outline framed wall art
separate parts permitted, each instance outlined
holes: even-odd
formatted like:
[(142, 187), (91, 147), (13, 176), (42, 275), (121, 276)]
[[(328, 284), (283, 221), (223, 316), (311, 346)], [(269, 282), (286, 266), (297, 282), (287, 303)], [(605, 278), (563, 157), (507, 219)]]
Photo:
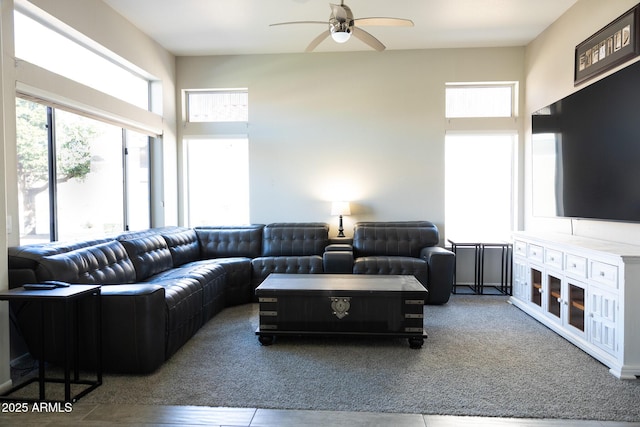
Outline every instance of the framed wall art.
[(598, 75), (639, 55), (640, 46), (638, 29), (640, 16), (640, 5), (637, 5), (584, 41), (575, 47), (575, 58), (574, 85), (577, 85)]

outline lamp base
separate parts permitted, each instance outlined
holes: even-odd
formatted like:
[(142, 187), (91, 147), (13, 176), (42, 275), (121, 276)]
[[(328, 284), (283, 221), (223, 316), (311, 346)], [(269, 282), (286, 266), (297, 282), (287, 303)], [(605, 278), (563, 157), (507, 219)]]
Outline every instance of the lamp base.
[(339, 217), (339, 224), (338, 233), (337, 237), (345, 237), (344, 233), (343, 222), (343, 217), (341, 214)]

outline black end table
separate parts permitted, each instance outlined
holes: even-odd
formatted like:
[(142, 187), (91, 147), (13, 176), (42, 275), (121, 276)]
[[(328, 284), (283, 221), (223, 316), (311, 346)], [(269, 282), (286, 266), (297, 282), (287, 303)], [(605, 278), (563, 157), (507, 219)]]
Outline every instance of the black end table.
[[(454, 267), (454, 280), (452, 293), (456, 295), (458, 286), (464, 286), (470, 288), (474, 294), (485, 294), (485, 287), (492, 287), (501, 294), (508, 295), (512, 294), (511, 260), (512, 254), (512, 243), (505, 241), (468, 241), (464, 242), (447, 239), (451, 246), (451, 250), (457, 255), (458, 248), (470, 248), (474, 250), (474, 281), (473, 285), (458, 285), (457, 280), (456, 267)], [(495, 286), (485, 286), (484, 279), (485, 248), (496, 248), (501, 250), (501, 275), (500, 284)]]
[[(65, 391), (64, 402), (74, 402), (102, 384), (101, 314), (100, 285), (71, 285), (67, 287), (63, 287), (47, 290), (28, 290), (22, 287), (0, 292), (0, 301), (15, 301), (36, 303), (40, 306), (41, 344), (41, 355), (38, 365), (39, 372), (37, 377), (32, 378), (14, 387), (0, 396), (0, 401), (46, 401), (45, 388), (45, 383), (63, 383)], [(64, 378), (47, 378), (45, 374), (45, 323), (44, 308), (50, 304), (63, 304), (65, 320), (64, 331)], [(96, 356), (96, 380), (86, 380), (80, 379), (79, 368), (80, 351), (79, 347), (78, 314), (78, 302), (84, 298), (93, 298), (95, 310)], [(39, 383), (39, 398), (11, 398), (10, 395), (36, 381)], [(71, 384), (80, 384), (88, 386), (76, 395), (71, 396)], [(75, 361), (73, 380), (71, 376), (71, 355)], [(71, 330), (75, 323), (76, 331)]]

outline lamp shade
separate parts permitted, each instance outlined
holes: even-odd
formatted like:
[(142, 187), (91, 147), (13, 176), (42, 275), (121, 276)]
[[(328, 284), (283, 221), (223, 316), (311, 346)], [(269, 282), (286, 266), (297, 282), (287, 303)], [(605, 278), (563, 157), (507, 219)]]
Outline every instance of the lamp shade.
[(337, 201), (332, 203), (331, 215), (351, 215), (350, 206), (349, 202), (341, 201)]

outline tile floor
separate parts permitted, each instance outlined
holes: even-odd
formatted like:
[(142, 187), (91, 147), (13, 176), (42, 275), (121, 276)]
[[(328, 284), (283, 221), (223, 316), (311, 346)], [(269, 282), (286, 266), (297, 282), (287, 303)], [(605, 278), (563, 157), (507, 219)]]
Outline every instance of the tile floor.
[(49, 412), (43, 407), (44, 412), (35, 412), (31, 406), (26, 413), (8, 413), (9, 407), (3, 406), (0, 415), (0, 426), (20, 426), (41, 425), (60, 426), (81, 425), (86, 426), (135, 425), (226, 426), (249, 427), (299, 427), (303, 426), (316, 427), (365, 427), (386, 426), (401, 427), (483, 427), (487, 426), (496, 427), (640, 427), (640, 422), (579, 421), (540, 419), (523, 419), (468, 417), (432, 415), (376, 413), (317, 411), (281, 410), (246, 408), (221, 408), (172, 406), (91, 404), (79, 402), (71, 407), (69, 412), (64, 412), (65, 406), (51, 407)]

